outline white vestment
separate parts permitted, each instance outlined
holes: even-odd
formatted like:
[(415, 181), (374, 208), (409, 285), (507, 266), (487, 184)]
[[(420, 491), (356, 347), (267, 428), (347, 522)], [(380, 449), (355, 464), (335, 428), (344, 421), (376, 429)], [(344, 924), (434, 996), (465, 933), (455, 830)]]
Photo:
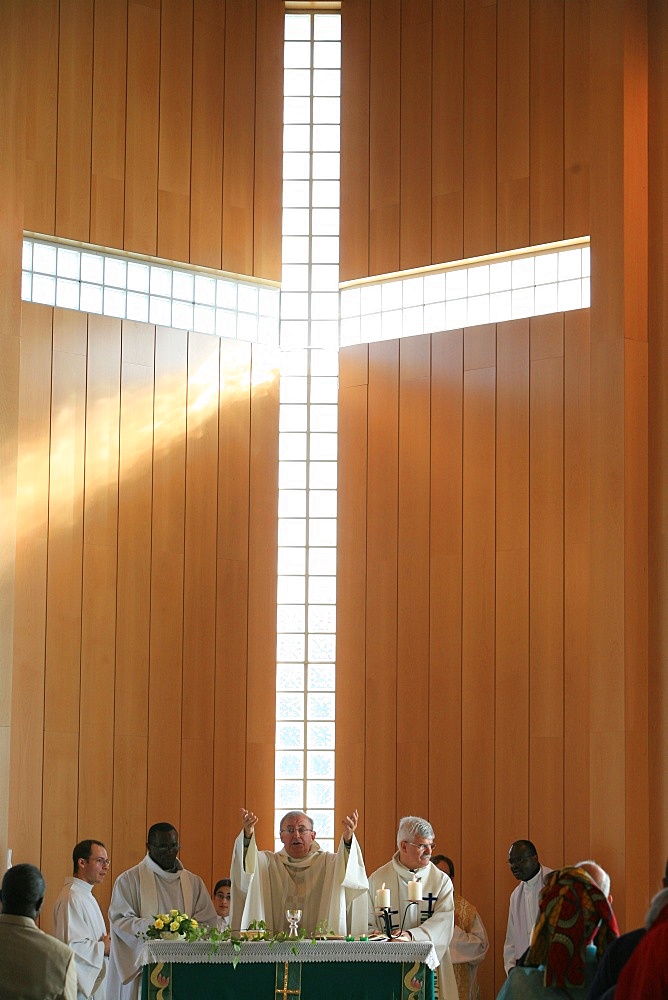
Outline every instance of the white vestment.
[(342, 836), (337, 854), (322, 851), (315, 840), (306, 858), (293, 860), (284, 849), (278, 852), (258, 851), (254, 833), (245, 846), (243, 829), (235, 842), (231, 870), (232, 891), (231, 926), (235, 929), (246, 929), (251, 922), (263, 920), (272, 934), (289, 928), (285, 913), (288, 908), (300, 909), (302, 913), (300, 926), (309, 934), (319, 925), (337, 934), (364, 934), (367, 924), (366, 899), (368, 884), (361, 849), (353, 834), (350, 848), (346, 847)]
[[(397, 851), (390, 862), (380, 868), (369, 877), (368, 923), (369, 929), (386, 930), (382, 917), (375, 910), (375, 894), (385, 883), (385, 888), (390, 890), (391, 909), (399, 912), (392, 916), (394, 929), (398, 930), (403, 924), (403, 930), (409, 930), (414, 941), (433, 941), (439, 962), (438, 976), (439, 1000), (458, 1000), (458, 992), (449, 952), (454, 926), (454, 890), (450, 877), (432, 864), (413, 872), (402, 864)], [(432, 915), (422, 921), (422, 911), (428, 909), (428, 902), (409, 905), (407, 883), (413, 879), (421, 880), (423, 889), (422, 896), (432, 895)]]
[(532, 932), (539, 910), (539, 897), (547, 877), (554, 869), (542, 866), (540, 870), (529, 880), (520, 882), (510, 896), (508, 922), (503, 954), (506, 974), (513, 968), (529, 946)]
[(64, 886), (54, 903), (54, 936), (70, 946), (75, 955), (78, 993), (79, 1000), (104, 1000), (105, 994), (104, 980), (107, 968), (101, 936), (106, 934), (106, 927), (100, 907), (92, 893), (93, 886), (84, 880), (76, 877), (65, 878)]
[(153, 862), (147, 854), (140, 864), (119, 875), (113, 888), (109, 912), (111, 943), (107, 981), (106, 1000), (135, 1000), (139, 997), (141, 981), (141, 961), (144, 939), (136, 935), (145, 932), (156, 915), (174, 908), (194, 918), (198, 923), (216, 926), (217, 916), (208, 892), (201, 878), (185, 870), (178, 859), (176, 872), (166, 872)]

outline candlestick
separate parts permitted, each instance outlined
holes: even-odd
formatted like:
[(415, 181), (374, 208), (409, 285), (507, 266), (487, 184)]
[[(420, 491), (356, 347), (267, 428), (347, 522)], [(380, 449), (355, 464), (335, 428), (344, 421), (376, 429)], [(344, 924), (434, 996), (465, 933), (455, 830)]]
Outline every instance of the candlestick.
[(417, 902), (422, 900), (422, 888), (421, 881), (413, 879), (407, 883), (407, 897), (410, 901)]

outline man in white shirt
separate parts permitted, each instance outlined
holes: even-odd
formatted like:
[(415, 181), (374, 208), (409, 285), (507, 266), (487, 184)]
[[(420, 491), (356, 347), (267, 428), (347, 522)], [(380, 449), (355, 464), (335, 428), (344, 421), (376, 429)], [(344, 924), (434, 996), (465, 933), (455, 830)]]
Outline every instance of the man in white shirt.
[(75, 955), (77, 978), (78, 1000), (104, 1000), (105, 994), (104, 980), (106, 975), (110, 941), (102, 913), (92, 891), (94, 886), (102, 883), (108, 872), (110, 863), (104, 843), (96, 840), (88, 839), (77, 844), (73, 851), (73, 876), (67, 878), (54, 906), (54, 936), (70, 946)]
[(507, 975), (517, 963), (529, 946), (532, 932), (539, 910), (539, 897), (547, 876), (554, 869), (540, 865), (535, 846), (529, 840), (518, 840), (512, 844), (509, 850), (508, 863), (514, 876), (520, 883), (510, 896), (509, 912), (506, 937), (504, 945), (504, 968)]

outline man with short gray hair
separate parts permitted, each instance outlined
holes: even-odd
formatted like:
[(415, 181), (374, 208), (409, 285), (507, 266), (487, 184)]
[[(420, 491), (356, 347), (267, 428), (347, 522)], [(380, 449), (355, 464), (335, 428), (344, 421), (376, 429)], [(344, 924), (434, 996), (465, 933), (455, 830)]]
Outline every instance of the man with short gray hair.
[(454, 892), (452, 882), (448, 875), (431, 863), (435, 837), (431, 824), (419, 816), (405, 816), (400, 820), (397, 833), (397, 851), (389, 861), (369, 877), (369, 928), (381, 931), (385, 929), (380, 916), (382, 897), (377, 897), (377, 891), (389, 891), (390, 910), (398, 913), (392, 915), (392, 941), (432, 941), (439, 960), (438, 979), (440, 1000), (458, 1000), (458, 992), (449, 952), (454, 926)]

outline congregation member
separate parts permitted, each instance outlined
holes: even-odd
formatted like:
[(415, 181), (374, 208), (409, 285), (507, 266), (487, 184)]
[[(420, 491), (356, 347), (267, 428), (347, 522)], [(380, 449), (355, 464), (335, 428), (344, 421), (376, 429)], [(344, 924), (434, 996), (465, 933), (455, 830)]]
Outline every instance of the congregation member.
[(607, 1000), (668, 1000), (668, 889), (663, 889), (653, 897), (645, 922), (646, 932), (620, 973), (616, 988), (604, 995)]
[[(381, 918), (377, 892), (382, 889), (389, 890), (390, 910), (394, 911), (392, 940), (432, 941), (439, 961), (438, 974), (438, 1000), (458, 1000), (458, 991), (449, 950), (454, 928), (454, 890), (450, 877), (431, 863), (434, 835), (432, 825), (422, 817), (406, 816), (400, 820), (397, 833), (397, 850), (390, 861), (374, 872), (369, 878), (369, 928), (383, 932), (385, 926)], [(411, 903), (412, 896), (420, 897), (417, 905)]]
[(216, 926), (217, 918), (208, 890), (200, 877), (186, 870), (178, 858), (180, 848), (178, 832), (172, 824), (163, 822), (152, 825), (147, 834), (147, 854), (139, 864), (119, 875), (113, 888), (109, 912), (111, 943), (107, 981), (106, 1000), (138, 1000), (141, 982), (141, 959), (144, 942), (141, 936), (157, 914), (174, 909), (186, 914), (202, 924)]
[(580, 868), (568, 867), (550, 873), (540, 896), (538, 919), (532, 933), (531, 945), (521, 964), (512, 969), (496, 1000), (547, 1000), (551, 998), (570, 998), (574, 1000), (585, 1000), (594, 976), (597, 961), (611, 940), (618, 935), (617, 923), (607, 898), (587, 872)]
[(540, 893), (548, 876), (552, 869), (541, 865), (534, 844), (528, 840), (519, 840), (510, 845), (508, 861), (512, 873), (519, 883), (510, 896), (507, 929), (503, 952), (504, 966), (506, 974), (515, 966), (529, 946), (532, 932), (538, 913)]
[(97, 840), (87, 839), (78, 843), (73, 850), (73, 875), (65, 879), (64, 885), (54, 904), (54, 936), (70, 946), (75, 956), (78, 994), (79, 1000), (104, 1000), (105, 994), (104, 980), (106, 975), (110, 943), (103, 915), (93, 893), (94, 886), (102, 883), (106, 877), (110, 864), (104, 844)]
[(218, 881), (215, 885), (212, 897), (212, 901), (217, 914), (217, 926), (219, 930), (225, 930), (230, 924), (231, 890), (231, 881), (228, 877)]
[(271, 933), (287, 930), (286, 909), (302, 910), (301, 926), (309, 935), (319, 926), (338, 934), (365, 933), (367, 925), (366, 897), (368, 885), (361, 848), (355, 836), (358, 819), (357, 810), (343, 820), (344, 831), (336, 854), (322, 850), (316, 839), (316, 831), (310, 817), (299, 811), (290, 811), (280, 820), (279, 833), (283, 848), (279, 851), (258, 850), (254, 831), (259, 818), (250, 810), (242, 809), (243, 826), (234, 846), (231, 874), (232, 886), (231, 925), (236, 929), (246, 929), (251, 922), (263, 920)]
[(66, 945), (40, 930), (36, 923), (44, 898), (46, 887), (41, 871), (32, 864), (18, 864), (8, 869), (4, 875), (0, 892), (2, 911), (0, 915), (0, 997), (4, 1000), (44, 1000), (49, 997), (58, 1000), (77, 1000), (77, 978), (74, 952)]
[[(454, 890), (454, 928), (450, 948), (450, 955), (457, 984), (459, 1000), (475, 1000), (477, 993), (476, 983), (478, 967), (487, 953), (489, 946), (487, 933), (475, 906)], [(432, 864), (449, 875), (454, 887), (455, 869), (453, 861), (445, 854), (432, 855)]]

